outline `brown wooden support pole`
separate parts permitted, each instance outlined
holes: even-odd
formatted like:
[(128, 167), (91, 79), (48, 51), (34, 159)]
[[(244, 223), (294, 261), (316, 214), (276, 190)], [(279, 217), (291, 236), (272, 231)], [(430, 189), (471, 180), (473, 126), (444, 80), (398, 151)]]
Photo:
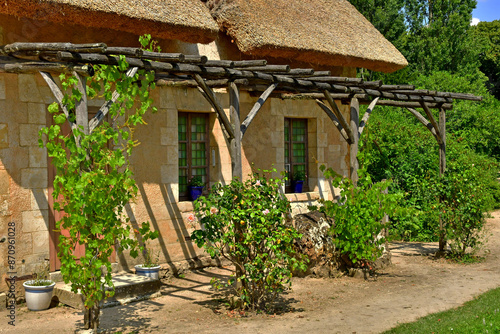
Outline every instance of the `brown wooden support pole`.
[(353, 137), (353, 141), (350, 145), (350, 176), (351, 180), (355, 186), (357, 185), (359, 164), (357, 157), (358, 150), (359, 136), (357, 135), (359, 132), (359, 102), (357, 98), (352, 98), (350, 108), (350, 128), (355, 135)]
[[(439, 144), (439, 156), (440, 162), (439, 169), (440, 167), (439, 173), (440, 177), (444, 177), (446, 169), (446, 115), (445, 111), (442, 107), (439, 112), (439, 126), (441, 137), (441, 141)], [(446, 228), (445, 223), (440, 217), (440, 226), (439, 249), (442, 253), (445, 249), (447, 241), (446, 238)]]
[(436, 138), (439, 144), (443, 143), (442, 142), (442, 135), (440, 132), (440, 127), (436, 121), (430, 109), (425, 102), (421, 102), (421, 105), (425, 112), (436, 133)]
[[(104, 103), (99, 110), (95, 116), (89, 122), (89, 130), (91, 134), (93, 131), (100, 123), (109, 112), (109, 111), (111, 107), (118, 99), (120, 95), (117, 91), (113, 91), (112, 98)], [(132, 67), (126, 72), (127, 77), (134, 77), (138, 70), (138, 68), (136, 67)]]
[(240, 127), (240, 101), (239, 90), (237, 86), (233, 81), (228, 84), (228, 89), (230, 101), (230, 118), (232, 126), (234, 130), (234, 137), (230, 141), (231, 145), (230, 150), (232, 170), (232, 177), (242, 180), (242, 168), (241, 145), (241, 139), (242, 137)]
[(330, 108), (320, 100), (316, 99), (317, 104), (320, 106), (323, 111), (324, 111), (334, 124), (336, 128), (337, 128), (341, 135), (348, 144), (351, 144), (350, 138), (348, 137), (347, 133), (340, 123), (338, 119)]
[(71, 129), (73, 130), (77, 127), (76, 123), (75, 123), (70, 120), (69, 112), (67, 108), (63, 103), (64, 94), (62, 92), (50, 73), (41, 71), (40, 73), (48, 85), (52, 92), (59, 106), (65, 115), (67, 120), (70, 125)]
[[(349, 138), (351, 143), (353, 143), (355, 139), (354, 132), (348, 124), (339, 109), (332, 97), (332, 95), (326, 89), (324, 92), (324, 96), (329, 104), (332, 110), (340, 123), (342, 127), (346, 132)], [(359, 119), (359, 101), (358, 103), (358, 121)], [(357, 98), (356, 101), (358, 101)]]
[(247, 129), (255, 117), (258, 112), (271, 94), (278, 85), (278, 83), (273, 83), (265, 90), (253, 107), (243, 122), (240, 127), (241, 132), (241, 136), (242, 138)]
[(77, 88), (81, 94), (81, 99), (75, 103), (76, 119), (76, 123), (79, 128), (85, 135), (89, 135), (89, 125), (88, 112), (87, 101), (86, 82), (86, 78), (81, 76), (76, 72), (72, 74), (77, 78)]
[(408, 107), (407, 106), (407, 110), (419, 120), (431, 133), (436, 139), (437, 141), (437, 134), (434, 128), (431, 123), (417, 111), (415, 109)]
[(372, 113), (374, 108), (379, 100), (379, 98), (377, 97), (371, 102), (364, 115), (363, 116), (362, 120), (360, 122), (359, 126), (359, 130), (358, 137), (360, 137)]
[[(206, 83), (202, 77), (198, 74), (194, 74), (193, 77), (199, 85), (199, 89), (202, 94), (207, 100), (214, 108), (217, 113), (218, 117), (222, 124), (230, 140), (236, 137), (233, 130), (232, 126), (223, 109), (217, 100), (216, 101), (215, 95), (210, 87)], [(238, 124), (238, 128), (240, 127)]]
[[(242, 137), (240, 127), (240, 101), (239, 90), (237, 86), (234, 82), (229, 82), (228, 89), (230, 104), (230, 118), (231, 122), (234, 127), (234, 136), (230, 141), (230, 149), (232, 172), (232, 179), (238, 178), (242, 182), (242, 168), (241, 145)], [(237, 289), (247, 289), (248, 287), (239, 278), (245, 275), (245, 269), (243, 265), (243, 261), (240, 255), (237, 255), (235, 267)], [(235, 225), (235, 240), (241, 240), (244, 238), (244, 226), (238, 222)]]

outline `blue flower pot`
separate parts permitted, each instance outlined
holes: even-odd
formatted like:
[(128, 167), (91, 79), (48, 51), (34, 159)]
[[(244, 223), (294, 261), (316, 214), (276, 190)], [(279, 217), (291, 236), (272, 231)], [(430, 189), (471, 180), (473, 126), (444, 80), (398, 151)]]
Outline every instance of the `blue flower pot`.
[(189, 189), (190, 197), (192, 201), (194, 201), (199, 198), (202, 194), (203, 188), (203, 186), (190, 186)]
[(302, 180), (298, 180), (293, 182), (294, 189), (294, 193), (302, 193), (304, 181)]

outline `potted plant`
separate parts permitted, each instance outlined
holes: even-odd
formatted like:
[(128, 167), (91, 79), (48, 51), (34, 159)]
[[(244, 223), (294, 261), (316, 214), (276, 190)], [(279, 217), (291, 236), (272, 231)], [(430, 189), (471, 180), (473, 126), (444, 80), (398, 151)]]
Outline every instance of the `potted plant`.
[(306, 176), (305, 172), (301, 171), (295, 171), (293, 175), (293, 187), (294, 193), (302, 193), (304, 181), (306, 180)]
[(193, 201), (200, 197), (202, 193), (204, 185), (203, 180), (201, 176), (195, 176), (193, 177), (192, 177), (188, 184), (189, 191), (191, 200)]
[(135, 265), (136, 274), (138, 275), (150, 277), (154, 279), (159, 279), (159, 270), (162, 268), (159, 264), (159, 251), (155, 253), (149, 248), (145, 244), (142, 248), (142, 252), (144, 259), (144, 264)]
[(55, 282), (49, 279), (49, 263), (44, 263), (38, 267), (33, 275), (34, 279), (24, 282), (23, 286), (25, 290), (25, 297), (27, 306), (29, 310), (36, 311), (44, 310), (49, 308), (52, 299)]

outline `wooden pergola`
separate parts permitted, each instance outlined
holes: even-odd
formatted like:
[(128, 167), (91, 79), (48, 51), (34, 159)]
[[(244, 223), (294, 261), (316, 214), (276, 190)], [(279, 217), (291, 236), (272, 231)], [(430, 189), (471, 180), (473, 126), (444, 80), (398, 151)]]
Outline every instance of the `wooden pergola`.
[[(411, 85), (385, 85), (380, 81), (365, 81), (359, 78), (331, 76), (330, 71), (317, 71), (311, 68), (292, 68), (288, 65), (268, 65), (266, 60), (209, 60), (205, 56), (176, 53), (161, 53), (145, 51), (139, 48), (119, 47), (109, 47), (103, 43), (91, 44), (47, 43), (14, 43), (0, 47), (0, 72), (13, 73), (41, 73), (73, 128), (82, 126), (86, 134), (92, 132), (102, 120), (118, 97), (116, 92), (112, 100), (104, 103), (95, 117), (88, 122), (87, 98), (85, 87), (86, 78), (94, 74), (93, 65), (117, 65), (120, 56), (124, 56), (130, 67), (127, 73), (131, 77), (140, 69), (155, 71), (157, 85), (196, 87), (216, 112), (230, 147), (233, 177), (242, 177), (241, 141), (246, 131), (261, 108), (268, 98), (295, 99), (313, 99), (328, 116), (348, 144), (350, 151), (350, 177), (356, 184), (358, 165), (357, 156), (359, 139), (376, 105), (404, 107), (429, 130), (438, 142), (440, 155), (440, 175), (444, 174), (446, 167), (446, 110), (452, 109), (454, 100), (482, 101), (481, 97), (468, 94), (420, 90)], [(76, 124), (69, 120), (69, 112), (63, 102), (63, 94), (50, 73), (73, 72), (79, 80), (78, 88), (84, 98), (76, 105)], [(260, 97), (244, 120), (240, 121), (240, 90), (245, 90)], [(230, 117), (228, 118), (212, 89), (218, 87), (226, 87), (230, 97)], [(340, 111), (335, 100), (350, 106), (350, 120), (346, 119)], [(359, 104), (369, 104), (368, 109), (360, 121), (359, 117)], [(439, 109), (439, 119), (435, 119), (430, 109)], [(425, 114), (420, 113), (416, 108), (421, 108)]]

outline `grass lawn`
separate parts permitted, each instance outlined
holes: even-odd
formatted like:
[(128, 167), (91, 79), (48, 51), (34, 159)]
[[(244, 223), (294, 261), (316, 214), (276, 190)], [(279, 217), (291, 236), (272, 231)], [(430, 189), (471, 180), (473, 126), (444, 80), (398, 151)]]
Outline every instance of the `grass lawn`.
[(465, 303), (464, 306), (443, 312), (429, 315), (414, 322), (400, 325), (384, 333), (384, 334), (397, 333), (437, 333), (463, 333), (467, 334), (472, 333), (479, 333), (500, 334), (500, 288), (491, 290), (469, 302)]

